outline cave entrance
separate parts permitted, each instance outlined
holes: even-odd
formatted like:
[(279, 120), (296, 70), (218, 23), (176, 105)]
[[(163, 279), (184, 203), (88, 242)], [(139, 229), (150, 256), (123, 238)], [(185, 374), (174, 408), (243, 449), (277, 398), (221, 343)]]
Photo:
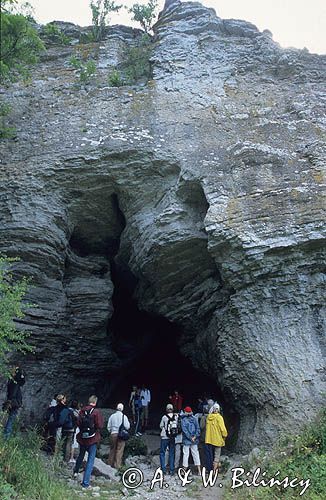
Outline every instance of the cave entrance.
[(213, 379), (194, 368), (190, 360), (181, 354), (182, 329), (162, 317), (153, 315), (139, 309), (136, 302), (133, 298), (133, 292), (137, 282), (130, 271), (113, 264), (112, 269), (112, 277), (114, 284), (114, 292), (113, 299), (114, 313), (109, 325), (110, 333), (113, 337), (113, 347), (121, 362), (120, 368), (109, 374), (105, 394), (102, 387), (102, 401), (104, 406), (115, 407), (118, 402), (123, 402), (128, 414), (128, 399), (133, 385), (140, 387), (143, 383), (151, 389), (152, 399), (150, 410), (150, 428), (157, 429), (170, 395), (177, 388), (184, 398), (184, 406), (190, 405), (196, 414), (198, 406), (198, 398), (205, 396), (218, 401), (221, 405), (229, 432), (228, 447), (233, 448), (236, 442), (239, 420), (238, 415), (226, 397)]

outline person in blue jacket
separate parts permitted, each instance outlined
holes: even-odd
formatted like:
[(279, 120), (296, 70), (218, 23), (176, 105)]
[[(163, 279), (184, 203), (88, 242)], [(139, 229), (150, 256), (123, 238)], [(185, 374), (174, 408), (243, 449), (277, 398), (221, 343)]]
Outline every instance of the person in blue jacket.
[(199, 476), (201, 473), (200, 458), (199, 453), (198, 446), (200, 434), (200, 427), (197, 418), (193, 414), (192, 410), (189, 406), (184, 409), (184, 414), (182, 417), (181, 423), (183, 438), (182, 445), (183, 443), (183, 468), (187, 469), (189, 461), (189, 454), (191, 450), (191, 452), (195, 466), (197, 466)]

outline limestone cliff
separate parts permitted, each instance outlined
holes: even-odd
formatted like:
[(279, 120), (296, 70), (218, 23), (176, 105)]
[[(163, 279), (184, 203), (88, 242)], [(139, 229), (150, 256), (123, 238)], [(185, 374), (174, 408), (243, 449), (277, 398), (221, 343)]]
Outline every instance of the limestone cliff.
[(284, 50), (274, 42), (269, 31), (262, 33), (245, 21), (219, 19), (213, 10), (196, 3), (173, 3), (160, 17), (155, 27), (152, 59), (153, 78), (147, 85), (113, 88), (107, 84), (108, 70), (118, 64), (124, 49), (140, 35), (138, 30), (113, 26), (102, 43), (82, 46), (99, 61), (95, 80), (83, 89), (76, 89), (74, 72), (68, 62), (76, 46), (50, 47), (28, 85), (18, 84), (3, 93), (13, 107), (17, 138), (1, 145), (0, 248), (3, 253), (22, 257), (16, 271), (31, 276), (34, 285), (28, 298), (39, 305), (26, 316), (23, 326), (30, 330), (38, 352), (28, 360), (30, 401), (40, 401), (62, 386), (87, 393), (101, 381), (104, 373), (122, 363), (114, 352), (108, 324), (112, 313), (113, 285), (110, 270), (113, 261), (132, 272), (138, 281), (134, 294), (141, 309), (163, 316), (181, 327), (183, 334), (182, 349), (197, 368), (212, 375), (240, 413), (239, 449), (272, 442), (281, 430), (295, 429), (320, 408), (325, 384), (323, 360), (325, 353), (325, 226), (324, 171), (326, 57), (294, 49)]

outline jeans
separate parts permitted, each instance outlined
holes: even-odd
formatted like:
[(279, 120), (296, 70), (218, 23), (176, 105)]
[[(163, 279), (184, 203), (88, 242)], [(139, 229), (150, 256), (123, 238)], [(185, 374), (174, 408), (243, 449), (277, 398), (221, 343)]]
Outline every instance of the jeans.
[(135, 434), (141, 431), (141, 421), (142, 409), (140, 409), (136, 408), (136, 421)]
[(82, 487), (88, 487), (90, 484), (90, 479), (94, 464), (97, 448), (97, 444), (95, 443), (88, 446), (80, 445), (80, 450), (79, 455), (77, 459), (74, 471), (76, 473), (78, 473), (81, 466), (86, 452), (88, 452), (88, 457), (82, 483)]
[(206, 442), (204, 446), (205, 454), (205, 464), (207, 471), (212, 471), (213, 469), (214, 450), (214, 446), (210, 444), (206, 444)]
[(18, 414), (18, 409), (16, 409), (10, 411), (6, 424), (4, 428), (4, 432), (3, 432), (5, 439), (9, 438), (12, 433), (13, 427), (14, 422)]
[(175, 461), (175, 443), (173, 438), (173, 440), (167, 439), (161, 439), (160, 454), (160, 462), (163, 473), (167, 473), (166, 472), (165, 453), (167, 449), (168, 447), (169, 449), (169, 465), (170, 473), (174, 473)]

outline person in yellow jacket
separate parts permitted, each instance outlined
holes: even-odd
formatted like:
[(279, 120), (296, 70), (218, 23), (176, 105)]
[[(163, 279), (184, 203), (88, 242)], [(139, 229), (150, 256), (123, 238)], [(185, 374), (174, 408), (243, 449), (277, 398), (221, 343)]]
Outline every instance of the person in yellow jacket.
[(205, 445), (206, 467), (208, 471), (216, 471), (219, 466), (220, 457), (221, 453), (221, 449), (225, 444), (225, 439), (228, 435), (222, 415), (220, 413), (220, 407), (217, 402), (210, 408), (206, 421)]

